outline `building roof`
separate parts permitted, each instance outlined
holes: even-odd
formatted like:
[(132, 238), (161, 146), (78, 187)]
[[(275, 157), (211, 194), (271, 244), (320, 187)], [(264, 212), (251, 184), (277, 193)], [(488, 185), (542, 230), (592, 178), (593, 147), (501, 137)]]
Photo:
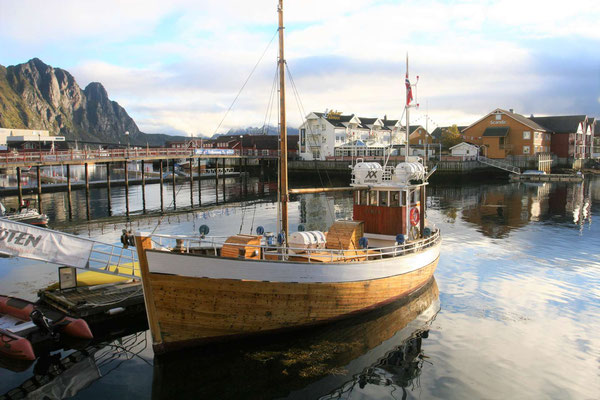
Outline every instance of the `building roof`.
[(475, 144), (468, 142), (462, 142), (449, 148), (451, 150), (457, 147), (466, 145), (474, 147), (479, 148), (479, 146)]
[(580, 124), (586, 120), (586, 115), (572, 115), (570, 116), (559, 116), (537, 117), (530, 117), (529, 119), (545, 127), (550, 131), (554, 133), (576, 133)]
[(509, 129), (508, 127), (490, 127), (486, 128), (482, 136), (483, 137), (505, 137), (508, 135)]
[(500, 112), (529, 127), (535, 130), (547, 132), (546, 128), (540, 125), (534, 121), (522, 115), (509, 111), (502, 109), (498, 108), (493, 111), (487, 114), (472, 124), (464, 128), (461, 132), (463, 132), (477, 124), (489, 116), (498, 112)]

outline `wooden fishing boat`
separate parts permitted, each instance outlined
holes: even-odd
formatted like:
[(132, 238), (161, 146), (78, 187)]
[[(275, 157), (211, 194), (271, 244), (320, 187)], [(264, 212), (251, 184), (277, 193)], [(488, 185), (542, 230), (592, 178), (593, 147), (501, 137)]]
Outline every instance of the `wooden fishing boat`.
[[(203, 229), (200, 236), (193, 237), (137, 233), (136, 240), (148, 318), (156, 353), (204, 342), (294, 329), (341, 319), (383, 306), (414, 292), (431, 280), (439, 258), (441, 242), (440, 231), (425, 224), (426, 188), (429, 174), (420, 159), (410, 158), (394, 167), (358, 160), (354, 167), (351, 187), (342, 189), (354, 191), (353, 221), (337, 221), (325, 232), (295, 232), (289, 235), (287, 211), (289, 194), (326, 191), (331, 189), (288, 190), (287, 175), (287, 146), (283, 41), (283, 5), (279, 0), (279, 65), (280, 121), (279, 200), (281, 212), (277, 245), (263, 235), (264, 230), (259, 229), (256, 235), (234, 235), (227, 237), (206, 237), (207, 230)], [(406, 126), (409, 126), (409, 110), (412, 99), (407, 63), (407, 91)], [(159, 241), (160, 245), (153, 249), (153, 243)]]
[(34, 360), (36, 357), (33, 346), (34, 343), (45, 339), (56, 338), (60, 333), (74, 338), (91, 339), (93, 336), (86, 322), (81, 319), (72, 318), (58, 312), (50, 310), (42, 310), (32, 303), (22, 299), (0, 295), (0, 354), (12, 358), (24, 360)]

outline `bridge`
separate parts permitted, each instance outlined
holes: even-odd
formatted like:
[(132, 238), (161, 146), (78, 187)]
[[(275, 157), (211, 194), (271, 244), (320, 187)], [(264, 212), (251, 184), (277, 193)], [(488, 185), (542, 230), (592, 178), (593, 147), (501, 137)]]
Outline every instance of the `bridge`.
[(521, 174), (520, 168), (514, 166), (508, 163), (494, 159), (490, 159), (486, 157), (482, 156), (478, 156), (477, 160), (481, 163), (513, 173), (519, 175)]
[(9, 168), (36, 166), (71, 165), (78, 165), (86, 163), (104, 163), (138, 161), (156, 161), (174, 159), (247, 159), (277, 159), (277, 156), (269, 155), (240, 155), (238, 150), (234, 150), (233, 154), (222, 154), (217, 151), (211, 151), (206, 154), (196, 154), (195, 148), (148, 148), (144, 149), (134, 148), (128, 149), (89, 150), (42, 151), (20, 152), (7, 152), (0, 155), (0, 167)]

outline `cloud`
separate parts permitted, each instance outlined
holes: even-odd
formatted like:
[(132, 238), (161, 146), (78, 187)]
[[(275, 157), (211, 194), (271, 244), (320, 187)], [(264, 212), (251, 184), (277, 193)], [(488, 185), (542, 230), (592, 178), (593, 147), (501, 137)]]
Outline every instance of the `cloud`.
[[(501, 0), (484, 3), (473, 1), (326, 1), (285, 1), (286, 58), (301, 96), (304, 112), (333, 108), (362, 115), (399, 117), (402, 113), (405, 55), (411, 54), (411, 78), (421, 75), (417, 92), (422, 108), (413, 113), (415, 119), (423, 118), (427, 108), (430, 118), (440, 124), (469, 124), (496, 107), (514, 108), (523, 113), (550, 114), (595, 113), (600, 99), (599, 58), (594, 51), (600, 38), (595, 22), (600, 18), (600, 10), (596, 2), (584, 0), (569, 3)], [(81, 85), (100, 80), (106, 87), (110, 96), (125, 107), (143, 130), (202, 132), (211, 135), (276, 31), (276, 6), (274, 1), (207, 1), (177, 0), (167, 3), (155, 0), (120, 2), (110, 0), (99, 3), (65, 0), (59, 11), (53, 3), (26, 0), (22, 2), (3, 2), (0, 17), (0, 37), (7, 45), (0, 55), (23, 54), (24, 49), (51, 55), (53, 64), (71, 70)], [(266, 117), (278, 48), (273, 42), (224, 126), (261, 124)], [(289, 123), (300, 125), (301, 115), (288, 82)], [(61, 63), (58, 54), (65, 54), (66, 63)]]

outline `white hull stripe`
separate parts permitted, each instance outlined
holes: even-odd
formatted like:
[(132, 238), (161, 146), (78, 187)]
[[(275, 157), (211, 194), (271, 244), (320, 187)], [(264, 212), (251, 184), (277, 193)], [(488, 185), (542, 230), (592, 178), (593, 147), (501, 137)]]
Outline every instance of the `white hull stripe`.
[(323, 283), (363, 281), (384, 278), (411, 272), (431, 264), (440, 256), (440, 243), (421, 252), (393, 258), (353, 263), (300, 263), (257, 260), (248, 260), (184, 254), (171, 253), (162, 251), (146, 251), (150, 273), (161, 273), (181, 276), (220, 279), (231, 279), (261, 281), (306, 283), (317, 282)]

